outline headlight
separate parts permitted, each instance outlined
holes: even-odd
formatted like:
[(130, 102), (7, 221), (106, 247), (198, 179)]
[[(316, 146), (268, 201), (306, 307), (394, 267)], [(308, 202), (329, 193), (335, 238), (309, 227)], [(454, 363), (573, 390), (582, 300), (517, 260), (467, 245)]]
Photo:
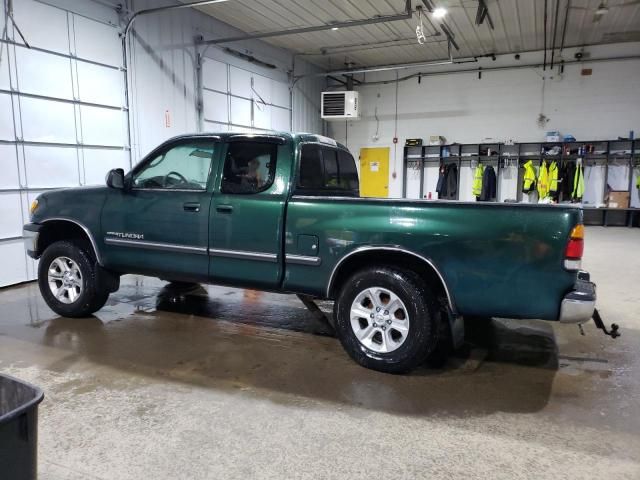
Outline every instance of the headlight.
[(36, 210), (37, 210), (39, 203), (37, 199), (35, 199), (31, 204), (29, 210), (30, 211), (30, 215), (33, 215)]

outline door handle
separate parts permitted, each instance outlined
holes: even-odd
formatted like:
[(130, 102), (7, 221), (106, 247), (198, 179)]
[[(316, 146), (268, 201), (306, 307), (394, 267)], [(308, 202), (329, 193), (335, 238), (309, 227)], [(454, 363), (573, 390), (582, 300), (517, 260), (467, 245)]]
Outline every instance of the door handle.
[(216, 210), (221, 213), (232, 213), (233, 211), (233, 206), (228, 204), (220, 204), (216, 206)]
[(188, 202), (183, 204), (183, 207), (185, 211), (192, 212), (199, 212), (200, 210), (200, 203), (194, 202)]

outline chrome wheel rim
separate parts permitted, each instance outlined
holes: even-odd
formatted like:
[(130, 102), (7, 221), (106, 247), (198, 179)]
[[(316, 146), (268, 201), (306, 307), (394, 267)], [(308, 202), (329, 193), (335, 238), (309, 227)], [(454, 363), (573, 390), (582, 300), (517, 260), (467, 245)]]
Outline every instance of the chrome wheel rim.
[(57, 257), (51, 263), (48, 269), (48, 284), (51, 292), (56, 299), (62, 303), (67, 304), (72, 304), (79, 298), (83, 290), (82, 274), (76, 262), (67, 257)]
[(382, 287), (371, 287), (360, 292), (355, 298), (351, 307), (350, 321), (353, 332), (360, 343), (367, 348), (378, 353), (390, 353), (399, 348), (406, 340), (409, 332), (410, 320), (406, 306), (398, 296), (390, 290)]

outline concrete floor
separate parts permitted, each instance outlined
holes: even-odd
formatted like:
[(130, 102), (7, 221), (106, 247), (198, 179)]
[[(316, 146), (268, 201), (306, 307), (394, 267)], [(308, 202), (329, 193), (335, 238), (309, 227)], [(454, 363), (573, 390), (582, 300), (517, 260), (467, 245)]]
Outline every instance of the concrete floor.
[(194, 294), (176, 302), (162, 282), (151, 278), (124, 277), (122, 288), (94, 318), (78, 320), (57, 317), (45, 306), (34, 283), (0, 291), (0, 370), (43, 387), (46, 397), (40, 408), (40, 479), (46, 479), (379, 478), (572, 478), (640, 479), (640, 229), (594, 227), (587, 230), (585, 266), (599, 285), (599, 307), (606, 323), (619, 322), (623, 336), (615, 341), (601, 334), (591, 323), (585, 326), (586, 336), (580, 336), (576, 327), (540, 322), (497, 321), (487, 342), (452, 360), (441, 370), (422, 369), (408, 376), (391, 376), (363, 369), (350, 360), (324, 325), (314, 320), (294, 297), (207, 286), (208, 296)]

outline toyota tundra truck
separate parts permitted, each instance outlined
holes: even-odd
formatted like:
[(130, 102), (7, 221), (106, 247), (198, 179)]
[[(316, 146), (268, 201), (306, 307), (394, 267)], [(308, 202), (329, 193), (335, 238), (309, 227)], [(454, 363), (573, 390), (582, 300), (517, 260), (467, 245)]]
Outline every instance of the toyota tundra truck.
[(53, 311), (65, 317), (86, 317), (103, 307), (110, 293), (118, 290), (120, 275), (131, 273), (158, 277), (167, 281), (207, 283), (296, 294), (308, 299), (334, 300), (332, 324), (344, 348), (354, 360), (364, 366), (386, 372), (406, 372), (421, 364), (445, 342), (460, 341), (461, 319), (498, 317), (516, 319), (538, 319), (580, 324), (593, 317), (596, 297), (595, 286), (581, 269), (584, 229), (579, 206), (366, 198), (360, 197), (356, 162), (345, 146), (320, 135), (279, 133), (249, 134), (224, 133), (179, 136), (161, 144), (126, 174), (121, 168), (109, 171), (105, 186), (63, 189), (43, 193), (31, 204), (31, 222), (23, 227), (27, 253), (38, 261), (38, 281), (42, 296)]

